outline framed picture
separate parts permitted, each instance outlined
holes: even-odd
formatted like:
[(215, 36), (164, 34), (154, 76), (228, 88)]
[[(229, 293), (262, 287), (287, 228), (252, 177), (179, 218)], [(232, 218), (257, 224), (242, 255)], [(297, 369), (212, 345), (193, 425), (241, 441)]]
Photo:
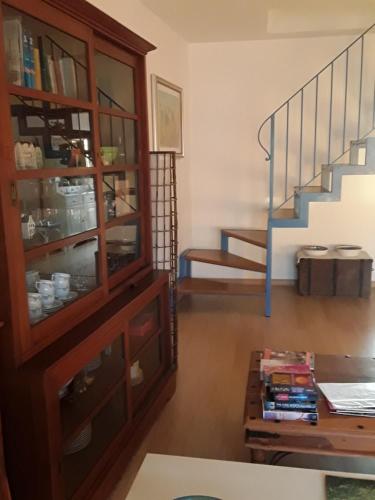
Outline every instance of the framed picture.
[(152, 83), (152, 105), (153, 127), (153, 145), (155, 151), (173, 151), (180, 156), (184, 156), (183, 137), (183, 89), (163, 79), (156, 75), (151, 75)]

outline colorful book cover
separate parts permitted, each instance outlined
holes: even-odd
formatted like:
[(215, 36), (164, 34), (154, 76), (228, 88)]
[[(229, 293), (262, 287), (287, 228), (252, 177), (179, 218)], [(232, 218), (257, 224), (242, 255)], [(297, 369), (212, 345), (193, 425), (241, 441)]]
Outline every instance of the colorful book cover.
[(283, 402), (281, 401), (287, 402), (285, 401), (294, 402), (305, 401), (316, 402), (311, 396), (311, 395), (304, 393), (291, 394), (285, 393), (275, 393), (277, 394), (273, 394), (274, 400), (276, 401)]
[(28, 37), (28, 52), (29, 68), (29, 72), (30, 84), (31, 88), (35, 88), (35, 74), (34, 53), (34, 41), (32, 36), (29, 32)]
[(312, 370), (314, 370), (315, 364), (315, 358), (314, 353), (301, 351), (274, 351), (266, 347), (262, 355), (261, 364), (261, 369), (266, 366), (276, 366), (299, 365), (304, 365), (308, 366)]
[(267, 410), (286, 410), (284, 411), (293, 410), (299, 410), (311, 412), (317, 412), (317, 403), (312, 403), (308, 401), (292, 402), (286, 401), (288, 402), (282, 402), (265, 400), (264, 403), (264, 408)]
[(271, 385), (283, 385), (299, 387), (305, 387), (314, 388), (315, 386), (313, 377), (311, 373), (298, 373), (300, 374), (292, 373), (272, 373), (270, 377), (270, 381)]
[(58, 90), (55, 70), (55, 66), (54, 61), (50, 55), (47, 55), (47, 67), (49, 79), (51, 87), (51, 92), (56, 94)]
[(360, 479), (347, 477), (332, 476), (326, 475), (326, 484), (327, 500), (375, 500), (375, 480)]
[(64, 57), (59, 60), (60, 69), (62, 81), (63, 92), (65, 96), (73, 98), (77, 98), (78, 93), (77, 84), (77, 78), (76, 69), (74, 61), (72, 57)]
[(317, 422), (319, 417), (318, 412), (308, 412), (296, 411), (274, 410), (266, 410), (263, 405), (263, 420), (280, 420), (299, 421), (297, 420), (312, 422)]
[(30, 52), (29, 39), (28, 35), (25, 31), (23, 34), (23, 56), (24, 78), (24, 86), (30, 88), (32, 88), (31, 72), (30, 59)]
[(43, 90), (42, 83), (41, 69), (40, 62), (40, 56), (39, 49), (35, 47), (34, 46), (33, 52), (34, 58), (35, 78), (35, 88), (38, 90)]
[(42, 89), (47, 92), (51, 92), (51, 84), (49, 76), (48, 65), (48, 63), (46, 53), (44, 49), (42, 36), (38, 36), (38, 46), (40, 58), (41, 77), (42, 81)]
[(3, 22), (5, 51), (7, 63), (7, 70), (8, 82), (15, 85), (22, 86), (24, 83), (24, 70), (23, 63), (24, 59), (23, 50), (23, 35), (22, 20), (19, 16), (14, 18), (6, 18)]
[(277, 373), (284, 374), (289, 374), (302, 375), (311, 374), (311, 371), (309, 367), (305, 365), (289, 365), (285, 366), (273, 366), (265, 367), (263, 371), (264, 375), (264, 378), (269, 377), (273, 374)]
[(61, 72), (59, 63), (57, 62), (59, 61), (54, 60), (54, 67), (56, 79), (57, 91), (60, 94), (64, 94), (63, 89), (63, 85)]

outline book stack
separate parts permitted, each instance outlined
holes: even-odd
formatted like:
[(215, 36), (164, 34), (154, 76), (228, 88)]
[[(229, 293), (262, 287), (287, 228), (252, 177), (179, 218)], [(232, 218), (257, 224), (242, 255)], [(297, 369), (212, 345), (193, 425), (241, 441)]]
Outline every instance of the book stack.
[(314, 357), (313, 353), (284, 351), (280, 352), (265, 349), (261, 361), (260, 370), (262, 382), (262, 390), (263, 418), (266, 420), (301, 420), (313, 422), (318, 420), (318, 389), (316, 385), (313, 371), (314, 369)]
[(7, 64), (8, 81), (12, 84), (49, 92), (62, 94), (68, 97), (77, 98), (78, 91), (77, 82), (76, 64), (73, 58), (63, 54), (62, 57), (56, 57), (51, 54), (52, 41), (47, 44), (43, 36), (35, 36), (28, 30), (23, 25), (21, 17), (13, 17), (4, 19), (4, 35)]

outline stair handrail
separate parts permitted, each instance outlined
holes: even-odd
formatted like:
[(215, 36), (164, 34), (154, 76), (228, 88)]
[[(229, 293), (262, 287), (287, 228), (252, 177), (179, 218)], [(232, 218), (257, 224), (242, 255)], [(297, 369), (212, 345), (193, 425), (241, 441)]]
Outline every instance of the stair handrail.
[[(345, 55), (345, 92), (343, 114), (343, 126), (342, 149), (340, 155), (332, 161), (336, 161), (347, 152), (346, 146), (347, 122), (348, 82), (349, 54), (350, 49), (360, 43), (359, 101), (358, 108), (357, 135), (357, 139), (365, 137), (375, 128), (375, 111), (373, 119), (372, 129), (361, 136), (361, 115), (362, 101), (364, 38), (375, 27), (375, 23), (373, 23), (303, 85), (271, 113), (261, 124), (258, 130), (257, 139), (259, 145), (266, 155), (265, 161), (270, 162), (269, 173), (270, 177), (269, 186), (269, 215), (273, 214), (274, 183), (275, 123), (281, 110), (286, 113), (285, 126), (286, 131), (285, 146), (285, 170), (283, 192), (283, 201), (277, 208), (282, 206), (294, 196), (288, 192), (288, 177), (290, 110), (291, 101), (300, 95), (299, 153), (299, 170), (298, 175), (299, 179), (298, 186), (299, 190), (304, 186), (309, 184), (321, 174), (316, 172), (317, 146), (317, 135), (319, 87), (319, 78), (325, 71), (330, 71), (330, 94), (329, 103), (328, 144), (327, 163), (331, 162), (332, 117), (335, 62)], [(303, 137), (304, 113), (304, 90), (315, 81), (315, 110), (313, 156), (313, 176), (307, 180), (302, 179)], [(263, 129), (268, 122), (270, 126), (269, 145), (266, 146), (262, 138)], [(374, 86), (374, 109), (375, 107), (375, 84)]]
[(364, 36), (375, 27), (375, 23), (374, 23), (363, 32), (354, 40), (342, 51), (333, 59), (327, 64), (309, 80), (299, 89), (287, 99), (278, 107), (263, 121), (258, 130), (258, 142), (261, 148), (263, 149), (267, 156), (266, 161), (269, 161), (269, 152), (263, 144), (260, 138), (260, 136), (262, 129), (267, 122), (274, 115), (284, 107), (289, 102), (295, 97), (315, 79), (333, 64), (337, 60), (344, 54), (349, 51), (351, 47), (355, 45), (359, 40), (363, 39)]
[[(49, 41), (52, 47), (52, 52), (53, 50), (53, 46), (54, 46), (60, 50), (63, 54), (65, 54), (73, 60), (75, 65), (77, 65), (87, 71), (87, 67), (80, 61), (75, 57), (68, 51), (54, 40), (53, 38), (48, 35), (46, 35), (46, 37)], [(122, 111), (128, 111), (122, 106), (108, 94), (100, 88), (96, 87), (97, 91), (105, 97), (111, 104), (111, 108), (113, 104), (114, 105)]]

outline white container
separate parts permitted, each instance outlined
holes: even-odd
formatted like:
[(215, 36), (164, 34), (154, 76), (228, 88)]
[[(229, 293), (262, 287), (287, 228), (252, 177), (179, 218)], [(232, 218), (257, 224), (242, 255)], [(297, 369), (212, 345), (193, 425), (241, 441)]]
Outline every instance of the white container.
[(339, 245), (335, 247), (335, 249), (341, 256), (346, 257), (357, 257), (360, 253), (362, 251), (362, 247), (361, 246), (353, 245)]
[(45, 306), (51, 306), (54, 304), (55, 300), (55, 290), (53, 281), (49, 280), (39, 280), (41, 281), (37, 281), (35, 285), (37, 290), (41, 294), (42, 298), (42, 305)]
[(40, 276), (38, 271), (32, 270), (28, 270), (30, 271), (26, 271), (25, 278), (26, 276), (26, 282), (27, 290), (30, 292), (35, 292), (36, 288), (35, 287), (36, 282), (40, 280)]
[(54, 285), (54, 291), (56, 298), (63, 299), (67, 297), (69, 295), (70, 291), (70, 274), (64, 273), (53, 273), (52, 276), (52, 281)]
[(36, 321), (41, 318), (43, 314), (42, 309), (42, 297), (40, 293), (28, 293), (28, 299), (29, 317), (32, 322)]
[(302, 247), (302, 249), (306, 255), (313, 257), (318, 257), (326, 255), (328, 252), (328, 247), (315, 245), (310, 245)]

